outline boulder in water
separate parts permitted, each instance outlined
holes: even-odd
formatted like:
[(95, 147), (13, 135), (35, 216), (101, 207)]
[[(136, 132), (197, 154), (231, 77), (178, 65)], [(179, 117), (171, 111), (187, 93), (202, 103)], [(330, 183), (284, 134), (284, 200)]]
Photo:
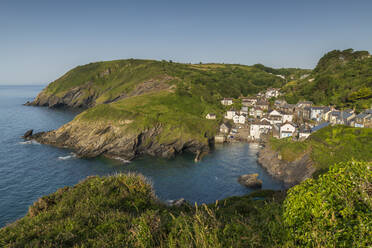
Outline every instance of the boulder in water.
[(247, 187), (254, 188), (261, 188), (262, 186), (262, 180), (258, 179), (258, 176), (260, 176), (256, 173), (252, 174), (246, 174), (242, 175), (238, 178), (238, 182), (243, 185)]
[(31, 137), (33, 133), (33, 129), (29, 130), (23, 135), (24, 140), (25, 139), (27, 139)]

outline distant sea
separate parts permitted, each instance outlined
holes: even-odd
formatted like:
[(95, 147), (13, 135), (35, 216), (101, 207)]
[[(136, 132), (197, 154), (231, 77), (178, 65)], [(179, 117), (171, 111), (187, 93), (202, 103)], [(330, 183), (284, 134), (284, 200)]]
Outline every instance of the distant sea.
[(259, 173), (262, 180), (264, 189), (280, 189), (285, 188), (283, 184), (269, 176), (256, 162), (258, 149), (257, 145), (243, 143), (217, 146), (213, 152), (205, 157), (202, 162), (193, 163), (193, 155), (189, 154), (181, 155), (172, 160), (144, 157), (128, 163), (114, 161), (102, 158), (92, 159), (79, 159), (75, 157), (72, 151), (39, 144), (35, 142), (25, 142), (21, 137), (28, 129), (33, 129), (37, 132), (55, 129), (73, 119), (78, 112), (63, 110), (54, 110), (42, 107), (29, 107), (21, 105), (27, 101), (31, 101), (42, 90), (43, 86), (0, 86), (0, 227), (12, 222), (26, 214), (29, 206), (40, 197), (54, 192), (59, 188), (73, 185), (91, 175), (110, 175), (121, 172), (140, 172), (151, 179), (157, 195), (160, 199), (165, 200), (184, 198), (190, 202), (209, 203), (234, 195), (243, 195), (253, 191), (237, 183), (237, 176), (248, 173)]

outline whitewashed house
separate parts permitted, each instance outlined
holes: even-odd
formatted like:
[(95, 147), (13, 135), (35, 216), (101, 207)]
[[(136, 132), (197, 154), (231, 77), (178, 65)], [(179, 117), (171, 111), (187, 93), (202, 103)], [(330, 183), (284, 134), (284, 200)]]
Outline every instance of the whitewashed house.
[(282, 123), (291, 122), (293, 121), (294, 115), (292, 114), (287, 113), (289, 114), (283, 114), (282, 117)]
[(241, 111), (240, 109), (240, 114), (243, 114), (248, 115), (248, 107), (246, 106), (242, 106)]
[(298, 133), (298, 137), (300, 140), (304, 140), (308, 138), (310, 136), (311, 132), (311, 130), (307, 128), (300, 128)]
[(291, 137), (295, 131), (296, 130), (296, 126), (295, 128), (294, 124), (288, 122), (283, 124), (280, 127), (280, 138), (284, 138)]
[(331, 109), (330, 107), (326, 107), (322, 106), (323, 107), (311, 107), (310, 110), (310, 119), (319, 122), (324, 119), (325, 114), (329, 112)]
[(231, 121), (236, 114), (237, 116), (237, 114), (235, 110), (228, 110), (226, 113), (225, 118), (227, 119), (231, 119)]
[(257, 103), (257, 98), (243, 98), (241, 99), (242, 101), (242, 105), (247, 107), (251, 107), (256, 105), (255, 104)]
[(272, 128), (271, 124), (268, 122), (266, 121), (262, 121), (264, 122), (256, 122), (251, 124), (250, 127), (250, 131), (249, 138), (253, 140), (257, 140), (260, 139), (262, 134), (267, 134)]
[(246, 120), (246, 117), (244, 115), (240, 115), (239, 118), (239, 124), (245, 124)]
[(216, 119), (216, 115), (212, 113), (208, 113), (206, 116), (206, 119)]
[(220, 126), (220, 133), (228, 134), (230, 132), (231, 126), (229, 123), (222, 123)]
[(272, 125), (276, 124), (280, 124), (283, 123), (283, 115), (279, 112), (276, 110), (274, 110), (270, 112), (268, 116), (269, 121)]
[[(267, 89), (267, 91), (265, 93), (265, 98), (268, 99), (272, 98), (273, 97), (278, 97), (280, 94), (279, 89), (273, 88), (269, 88), (271, 89)], [(278, 74), (277, 76), (279, 76)]]
[(235, 124), (239, 123), (239, 117), (241, 116), (237, 115), (234, 115), (233, 117), (233, 121)]
[(225, 99), (221, 100), (221, 104), (226, 106), (234, 104), (233, 103), (233, 98), (223, 98)]
[(262, 109), (258, 108), (251, 108), (249, 111), (249, 115), (254, 117), (255, 118), (260, 118), (262, 117), (264, 112), (263, 111)]

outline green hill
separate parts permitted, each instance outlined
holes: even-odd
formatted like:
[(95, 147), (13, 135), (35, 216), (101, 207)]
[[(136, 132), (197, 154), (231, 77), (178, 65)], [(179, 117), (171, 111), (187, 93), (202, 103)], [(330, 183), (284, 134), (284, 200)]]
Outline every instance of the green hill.
[(169, 207), (158, 201), (150, 185), (145, 178), (139, 175), (118, 175), (107, 177), (90, 177), (72, 187), (65, 187), (50, 195), (41, 198), (30, 207), (27, 215), (14, 223), (0, 229), (0, 246), (5, 248), (16, 247), (165, 247), (319, 247), (369, 247), (372, 243), (370, 234), (372, 205), (371, 188), (372, 172), (369, 164), (352, 161), (333, 165), (330, 171), (316, 180), (310, 179), (291, 189), (287, 197), (281, 192), (259, 191), (247, 196), (228, 198), (209, 205), (191, 206), (187, 204), (176, 207)]
[[(184, 64), (161, 61), (128, 59), (130, 60), (122, 60), (92, 63), (87, 65), (79, 66), (68, 72), (60, 78), (48, 85), (41, 95), (45, 97), (52, 96), (63, 98), (68, 92), (72, 93), (74, 89), (82, 88), (78, 96), (73, 99), (73, 101), (87, 99), (93, 103), (93, 105), (113, 101), (121, 97), (126, 97), (140, 94), (155, 90), (165, 90), (167, 86), (172, 85), (177, 88), (180, 92), (193, 94), (203, 98), (206, 101), (214, 104), (216, 99), (223, 97), (237, 97), (244, 95), (253, 94), (268, 87), (279, 87), (284, 84), (284, 80), (256, 66), (251, 66), (224, 64)], [(137, 88), (143, 86), (145, 88)]]
[(321, 58), (315, 68), (308, 77), (290, 82), (284, 88), (285, 96), (289, 103), (295, 103), (299, 100), (304, 99), (313, 101), (315, 104), (332, 105), (344, 108), (350, 108), (365, 109), (370, 107), (372, 103), (372, 58), (367, 51), (353, 51), (351, 48), (343, 51), (335, 50), (328, 53)]
[[(45, 134), (37, 141), (44, 143), (75, 149), (81, 156), (92, 157), (100, 155), (130, 159), (142, 154), (147, 154), (168, 157), (186, 150), (196, 153), (200, 151), (208, 150), (208, 144), (214, 135), (226, 109), (219, 101), (224, 97), (238, 97), (256, 93), (269, 87), (280, 87), (285, 83), (283, 79), (267, 71), (269, 67), (261, 68), (254, 66), (215, 64), (184, 64), (162, 61), (128, 59), (113, 61), (93, 63), (75, 68), (47, 86), (30, 105), (57, 107), (83, 107), (88, 109), (76, 117), (73, 121), (56, 131)], [(214, 113), (218, 116), (216, 120), (205, 120), (206, 113)], [(289, 69), (286, 74), (299, 73), (302, 69)]]
[(278, 139), (272, 138), (269, 142), (270, 147), (281, 154), (283, 160), (289, 162), (295, 161), (306, 154), (310, 154), (310, 157), (314, 165), (318, 171), (317, 174), (327, 171), (329, 166), (336, 163), (343, 162), (353, 159), (368, 162), (372, 161), (372, 128), (356, 128), (339, 125), (337, 126), (329, 126), (321, 129), (311, 134), (307, 140), (299, 142), (288, 139)]

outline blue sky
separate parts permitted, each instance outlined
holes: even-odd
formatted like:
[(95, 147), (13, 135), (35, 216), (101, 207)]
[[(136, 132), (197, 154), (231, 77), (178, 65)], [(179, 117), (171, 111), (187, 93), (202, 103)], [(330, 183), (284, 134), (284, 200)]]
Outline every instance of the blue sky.
[(329, 50), (351, 48), (372, 51), (372, 1), (314, 0), (310, 1), (300, 0), (221, 1), (217, 0), (158, 1), (101, 1), (89, 0), (83, 1), (31, 0), (0, 0), (0, 84), (45, 84), (51, 82), (75, 66), (95, 61), (130, 58), (163, 59), (181, 62), (210, 62), (251, 64), (260, 63), (274, 67), (294, 67), (313, 68), (321, 56)]

